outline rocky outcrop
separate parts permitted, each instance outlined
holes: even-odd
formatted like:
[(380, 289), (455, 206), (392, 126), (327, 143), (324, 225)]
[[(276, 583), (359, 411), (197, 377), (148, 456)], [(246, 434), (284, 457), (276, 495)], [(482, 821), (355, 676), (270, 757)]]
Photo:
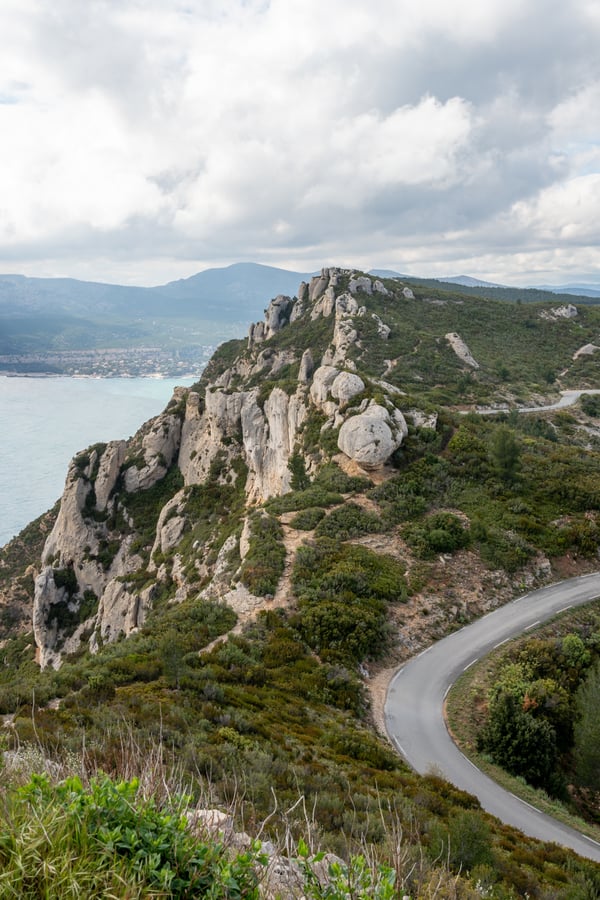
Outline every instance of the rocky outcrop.
[(131, 460), (132, 464), (127, 468), (124, 474), (124, 485), (127, 492), (132, 493), (142, 490), (147, 490), (164, 477), (179, 451), (181, 432), (181, 419), (176, 415), (166, 412), (153, 419), (141, 440), (141, 452)]
[(304, 352), (301, 360), (298, 377), (299, 383), (306, 384), (311, 380), (314, 370), (314, 360), (310, 348), (307, 348)]
[(120, 581), (112, 580), (103, 592), (95, 622), (94, 634), (90, 640), (90, 649), (95, 653), (102, 642), (107, 643), (117, 640), (121, 635), (128, 636), (136, 631), (142, 626), (151, 607), (154, 589), (152, 585), (141, 592)]
[(598, 346), (592, 343), (589, 343), (584, 345), (576, 351), (573, 355), (573, 361), (583, 356), (588, 356), (592, 355), (600, 349)]
[(324, 355), (322, 361), (323, 365), (355, 367), (354, 361), (348, 358), (348, 351), (357, 341), (358, 333), (353, 321), (354, 316), (364, 316), (364, 307), (359, 307), (354, 297), (348, 293), (342, 293), (335, 302), (335, 320), (332, 343)]
[(157, 552), (164, 554), (176, 547), (182, 537), (186, 524), (186, 520), (183, 514), (185, 505), (185, 493), (182, 489), (162, 507), (157, 524), (155, 540), (152, 548), (148, 569), (151, 573), (156, 570), (154, 559)]
[(381, 320), (381, 318), (376, 314), (372, 312), (372, 317), (375, 321), (377, 325), (377, 330), (378, 336), (384, 340), (387, 340), (391, 332), (391, 328)]
[(98, 471), (94, 486), (96, 501), (95, 505), (97, 510), (102, 511), (106, 510), (109, 499), (116, 486), (122, 465), (125, 459), (127, 446), (126, 441), (113, 441), (108, 444), (100, 460)]
[(372, 401), (360, 414), (348, 418), (341, 427), (338, 438), (338, 448), (364, 469), (374, 469), (383, 465), (401, 444), (408, 431), (405, 419), (400, 411), (396, 409), (389, 410)]
[(330, 388), (332, 397), (343, 405), (348, 404), (354, 397), (362, 392), (365, 388), (365, 384), (359, 376), (353, 373), (347, 372), (340, 372), (335, 378)]
[(266, 311), (264, 322), (257, 323), (250, 326), (249, 335), (249, 345), (260, 343), (267, 340), (280, 331), (285, 325), (289, 323), (293, 305), (293, 301), (290, 297), (282, 295), (278, 295), (269, 305)]
[(291, 474), (288, 468), (288, 463), (296, 442), (299, 429), (305, 418), (307, 410), (301, 392), (290, 396), (279, 388), (275, 388), (270, 394), (261, 410), (257, 402), (257, 392), (252, 392), (245, 401), (241, 413), (242, 437), (244, 455), (249, 471), (246, 486), (246, 492), (249, 502), (256, 502), (287, 491), (290, 486)]
[(35, 580), (35, 592), (38, 602), (34, 604), (32, 619), (34, 637), (37, 649), (37, 659), (42, 668), (54, 664), (58, 656), (56, 652), (59, 636), (59, 623), (58, 610), (68, 608), (69, 602), (69, 597), (66, 587), (57, 587), (54, 577), (54, 570), (50, 567), (46, 567)]
[[(63, 655), (87, 640), (92, 651), (142, 626), (158, 587), (170, 586), (172, 603), (188, 597), (202, 585), (202, 596), (219, 598), (245, 613), (262, 602), (235, 582), (233, 569), (248, 550), (248, 527), (242, 529), (242, 512), (238, 508), (239, 528), (221, 545), (214, 536), (191, 541), (188, 536), (200, 517), (194, 485), (233, 485), (250, 506), (290, 490), (292, 475), (289, 466), (292, 455), (303, 452), (309, 473), (320, 463), (319, 447), (308, 447), (302, 428), (311, 411), (326, 414), (322, 430), (339, 428), (339, 448), (352, 464), (368, 469), (383, 465), (406, 436), (406, 422), (396, 406), (400, 390), (390, 384), (361, 377), (356, 368), (364, 349), (357, 340), (362, 320), (371, 314), (381, 340), (390, 337), (390, 327), (364, 305), (375, 293), (380, 301), (389, 293), (381, 281), (348, 270), (323, 269), (319, 275), (300, 285), (297, 301), (281, 294), (268, 305), (264, 321), (251, 327), (246, 349), (226, 367), (215, 365), (215, 378), (205, 378), (195, 390), (178, 389), (164, 412), (145, 425), (131, 440), (99, 445), (76, 457), (69, 470), (57, 520), (44, 549), (42, 573), (37, 580), (34, 608), (35, 636), (41, 665), (59, 665)], [(307, 324), (323, 318), (312, 331), (320, 336), (313, 347), (279, 339), (280, 332), (302, 320)], [(374, 386), (382, 399), (378, 402), (358, 399)], [(327, 326), (330, 341), (319, 363), (315, 350), (323, 354), (323, 333)], [(153, 491), (148, 505), (137, 495)], [(298, 371), (297, 385), (291, 383), (290, 372)], [(158, 497), (163, 508), (151, 507)]]
[(322, 316), (328, 318), (334, 310), (336, 301), (334, 287), (328, 287), (317, 302), (314, 305), (311, 312), (311, 319), (313, 321)]
[(243, 391), (231, 393), (218, 389), (208, 389), (203, 399), (195, 392), (189, 392), (182, 430), (178, 464), (186, 485), (201, 483), (208, 477), (211, 465), (219, 452), (241, 441), (241, 410), (249, 393)]
[(363, 292), (369, 295), (373, 293), (371, 279), (365, 275), (351, 278), (348, 288), (351, 294), (354, 294), (359, 292)]
[(576, 306), (572, 304), (568, 304), (563, 306), (554, 308), (549, 310), (544, 310), (539, 313), (540, 317), (548, 321), (569, 320), (578, 317), (578, 311)]
[(479, 365), (472, 355), (468, 347), (458, 333), (447, 333), (445, 337), (458, 358), (467, 365), (474, 369), (479, 369)]

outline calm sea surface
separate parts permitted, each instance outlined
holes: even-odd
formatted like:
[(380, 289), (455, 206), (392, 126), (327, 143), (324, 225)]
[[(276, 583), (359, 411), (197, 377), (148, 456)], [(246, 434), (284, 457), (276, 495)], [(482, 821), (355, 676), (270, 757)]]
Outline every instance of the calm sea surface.
[(130, 437), (146, 420), (159, 413), (170, 399), (175, 384), (192, 384), (194, 379), (117, 378), (103, 379), (56, 377), (48, 378), (0, 377), (0, 546), (4, 545), (29, 522), (51, 507), (62, 493), (69, 462), (76, 453), (93, 443)]

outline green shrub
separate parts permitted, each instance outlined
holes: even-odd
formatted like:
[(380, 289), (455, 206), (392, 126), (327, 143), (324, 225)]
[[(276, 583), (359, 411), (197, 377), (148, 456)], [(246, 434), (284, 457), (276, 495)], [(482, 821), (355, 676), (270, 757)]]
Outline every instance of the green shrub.
[(580, 399), (582, 411), (587, 415), (593, 418), (598, 418), (600, 415), (600, 395), (583, 394)]
[(248, 552), (243, 563), (240, 576), (243, 584), (253, 593), (258, 596), (274, 595), (284, 567), (286, 553), (283, 541), (283, 531), (277, 519), (263, 512), (256, 512), (251, 517), (250, 522), (251, 532)]
[(313, 484), (322, 488), (327, 491), (343, 493), (341, 494), (363, 491), (372, 487), (372, 482), (367, 477), (353, 476), (348, 476), (335, 462), (330, 462), (321, 467), (314, 479)]
[(347, 502), (327, 515), (318, 525), (314, 534), (318, 537), (329, 537), (344, 540), (361, 536), (367, 534), (382, 531), (382, 523), (380, 517), (351, 502)]
[(323, 509), (316, 507), (311, 507), (298, 513), (290, 522), (291, 527), (299, 530), (310, 531), (314, 529), (321, 521), (324, 517), (325, 513)]
[(518, 699), (504, 690), (496, 698), (491, 706), (487, 723), (478, 736), (478, 748), (490, 754), (493, 760), (512, 774), (522, 776), (532, 785), (546, 788), (552, 791), (555, 787), (558, 759), (556, 732), (547, 720), (537, 718), (525, 712)]
[(423, 558), (428, 558), (437, 553), (452, 553), (459, 549), (466, 547), (470, 541), (470, 533), (460, 518), (450, 513), (441, 512), (430, 516), (417, 524), (405, 527), (402, 534), (416, 554)]
[(324, 537), (320, 541), (299, 548), (292, 574), (292, 585), (299, 602), (299, 628), (306, 642), (330, 661), (357, 661), (367, 656), (378, 656), (386, 646), (388, 635), (386, 623), (386, 602), (407, 599), (403, 565), (393, 558), (377, 554), (361, 546), (340, 543)]
[(343, 503), (344, 499), (340, 493), (328, 491), (317, 485), (313, 485), (305, 490), (292, 492), (279, 497), (273, 498), (265, 504), (265, 508), (276, 516), (287, 512), (298, 511), (313, 507), (326, 507)]

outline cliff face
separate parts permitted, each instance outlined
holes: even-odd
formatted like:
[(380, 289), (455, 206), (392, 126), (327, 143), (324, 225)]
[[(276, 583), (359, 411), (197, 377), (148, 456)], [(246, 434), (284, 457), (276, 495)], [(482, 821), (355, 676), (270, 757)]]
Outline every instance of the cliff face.
[[(91, 650), (141, 627), (157, 595), (167, 592), (171, 600), (180, 600), (204, 589), (222, 597), (230, 593), (237, 568), (245, 555), (244, 522), (248, 507), (290, 490), (292, 457), (310, 473), (322, 460), (321, 435), (331, 433), (330, 453), (340, 452), (367, 472), (383, 466), (407, 434), (401, 392), (382, 381), (375, 386), (361, 375), (357, 320), (371, 319), (377, 340), (385, 343), (391, 330), (378, 314), (368, 312), (368, 297), (389, 294), (382, 282), (339, 269), (323, 269), (320, 276), (300, 285), (297, 298), (277, 297), (266, 310), (265, 321), (252, 326), (245, 346), (240, 342), (230, 360), (218, 352), (199, 384), (190, 389), (178, 388), (165, 411), (142, 427), (130, 442), (118, 441), (91, 448), (74, 459), (68, 472), (58, 518), (43, 550), (41, 572), (36, 581), (33, 617), (39, 664), (59, 667), (63, 655), (86, 641)], [(229, 497), (227, 514), (236, 527), (224, 540), (208, 527), (191, 543), (192, 525), (207, 516), (210, 491)], [(216, 523), (220, 513), (217, 503), (211, 515)], [(295, 339), (283, 339), (288, 331)]]

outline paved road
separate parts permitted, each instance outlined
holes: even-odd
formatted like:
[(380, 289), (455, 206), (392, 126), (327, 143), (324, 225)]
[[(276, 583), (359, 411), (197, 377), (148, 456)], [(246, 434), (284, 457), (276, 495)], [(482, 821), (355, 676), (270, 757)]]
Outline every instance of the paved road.
[(583, 390), (564, 390), (560, 391), (561, 396), (559, 400), (553, 404), (528, 407), (510, 407), (507, 405), (499, 407), (476, 407), (475, 410), (462, 410), (461, 413), (466, 415), (473, 411), (478, 414), (487, 415), (493, 415), (501, 413), (508, 413), (514, 410), (518, 413), (534, 413), (562, 409), (574, 405), (583, 394), (600, 394), (600, 389), (585, 389)]
[(532, 592), (502, 607), (438, 642), (402, 667), (390, 681), (385, 706), (385, 720), (388, 733), (400, 753), (414, 769), (423, 775), (433, 767), (441, 772), (446, 779), (460, 788), (476, 795), (485, 809), (505, 822), (536, 838), (570, 847), (581, 855), (600, 862), (600, 844), (559, 823), (503, 789), (474, 766), (458, 749), (448, 734), (443, 715), (443, 703), (450, 687), (467, 668), (495, 647), (572, 606), (578, 606), (600, 597), (600, 573), (576, 578)]

